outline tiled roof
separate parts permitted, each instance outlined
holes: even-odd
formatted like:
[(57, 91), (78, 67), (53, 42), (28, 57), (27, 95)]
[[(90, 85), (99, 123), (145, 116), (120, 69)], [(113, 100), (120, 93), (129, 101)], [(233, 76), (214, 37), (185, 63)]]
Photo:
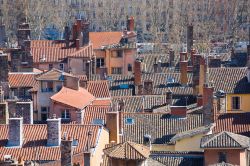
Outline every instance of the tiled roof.
[(203, 126), (190, 130), (182, 132), (177, 134), (172, 138), (171, 139), (170, 141), (173, 142), (180, 140), (184, 138), (191, 137), (195, 135), (201, 134), (205, 134), (209, 132), (214, 126), (214, 124), (210, 124), (212, 125)]
[(110, 94), (109, 89), (108, 81), (88, 81), (87, 86), (87, 90), (97, 98), (110, 98)]
[(27, 87), (31, 88), (36, 87), (38, 86), (38, 82), (35, 79), (35, 77), (37, 73), (9, 73), (9, 82), (10, 88)]
[(62, 89), (57, 93), (53, 95), (50, 99), (56, 102), (62, 103), (75, 108), (82, 109), (88, 105), (92, 104), (90, 103), (96, 98), (91, 94), (87, 91), (87, 90), (83, 88), (79, 88), (79, 90), (74, 90), (66, 87), (62, 87)]
[(198, 157), (190, 156), (192, 157), (188, 156), (155, 156), (151, 158), (155, 160), (156, 160), (163, 164), (167, 166), (202, 166), (204, 161), (204, 158), (201, 156), (196, 156)]
[(139, 144), (135, 144), (137, 143), (127, 141), (127, 142), (122, 143), (114, 145), (103, 150), (106, 155), (111, 158), (121, 159), (132, 160), (143, 160), (149, 157), (150, 152), (149, 147)]
[(89, 46), (82, 47), (78, 50), (77, 51), (76, 47), (65, 48), (65, 43), (63, 43), (63, 41), (42, 40), (32, 40), (31, 43), (31, 53), (33, 57), (33, 62), (36, 63), (60, 62), (61, 61), (68, 57), (84, 57), (88, 58), (92, 57), (93, 53), (92, 52), (92, 45), (87, 45)]
[(93, 120), (96, 119), (100, 119), (104, 120), (104, 124), (106, 124), (106, 113), (110, 111), (110, 106), (89, 106), (85, 109), (84, 113), (83, 122), (83, 124), (93, 124)]
[[(169, 143), (171, 138), (177, 133), (197, 128), (203, 125), (203, 115), (199, 113), (195, 113), (187, 114), (187, 118), (182, 118), (174, 116), (174, 115), (158, 113), (123, 113), (122, 116), (122, 122), (121, 120), (123, 131), (123, 136), (122, 134), (121, 139), (124, 143), (124, 141), (132, 141), (138, 143), (143, 143), (143, 139), (145, 135), (151, 135), (152, 143), (155, 144), (162, 144)], [(127, 124), (126, 121), (127, 118), (132, 118), (134, 123), (130, 124)]]
[(103, 46), (114, 44), (118, 44), (121, 40), (122, 38), (123, 32), (91, 32), (90, 31), (89, 36), (91, 43), (93, 43), (93, 49), (99, 49)]
[(96, 100), (94, 100), (92, 104), (96, 106), (110, 106), (111, 104), (111, 100), (109, 99), (100, 99), (102, 100), (98, 99)]
[(247, 82), (247, 77), (246, 79), (247, 73), (247, 68), (241, 68), (231, 67), (229, 68), (210, 68), (209, 71), (209, 80), (213, 82), (214, 83), (215, 91), (222, 90), (226, 92), (224, 93), (250, 93), (250, 84), (248, 83)]
[(62, 81), (64, 80), (64, 76), (75, 77), (77, 77), (73, 75), (62, 71), (54, 68), (50, 70), (43, 73), (42, 73), (35, 78), (38, 80), (45, 80), (54, 81), (52, 80), (58, 81), (58, 80)]
[[(60, 153), (60, 147), (47, 147), (47, 125), (24, 125), (24, 142), (22, 148), (17, 148), (13, 147), (13, 148), (6, 147), (8, 139), (8, 125), (0, 125), (0, 160), (3, 160), (3, 156), (8, 154), (13, 156), (12, 157), (17, 159), (22, 156), (24, 160), (36, 160), (49, 161), (58, 160), (61, 158)], [(62, 125), (62, 137), (65, 132), (74, 139), (78, 140), (78, 145), (74, 149), (74, 154), (77, 154), (86, 150), (87, 146), (88, 137), (87, 136), (90, 129), (93, 133), (89, 141), (92, 148), (96, 146), (98, 133), (100, 126), (94, 125)]]
[(217, 133), (225, 131), (232, 132), (238, 134), (244, 135), (250, 137), (250, 120), (249, 122), (250, 113), (225, 113), (227, 114), (223, 114), (219, 115), (215, 123), (216, 123), (215, 127), (213, 129), (213, 133)]
[(237, 134), (231, 133), (232, 132), (222, 131), (224, 132), (213, 134), (212, 134), (205, 136), (201, 139), (201, 148), (248, 148), (250, 145), (249, 146), (250, 140), (250, 138), (248, 137)]

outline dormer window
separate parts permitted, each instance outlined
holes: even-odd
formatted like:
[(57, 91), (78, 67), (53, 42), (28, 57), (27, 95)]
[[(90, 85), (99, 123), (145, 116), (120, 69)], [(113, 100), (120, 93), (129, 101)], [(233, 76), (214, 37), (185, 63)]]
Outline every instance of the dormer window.
[(232, 109), (235, 110), (239, 110), (240, 108), (240, 103), (241, 101), (239, 96), (235, 96), (233, 97), (232, 98)]

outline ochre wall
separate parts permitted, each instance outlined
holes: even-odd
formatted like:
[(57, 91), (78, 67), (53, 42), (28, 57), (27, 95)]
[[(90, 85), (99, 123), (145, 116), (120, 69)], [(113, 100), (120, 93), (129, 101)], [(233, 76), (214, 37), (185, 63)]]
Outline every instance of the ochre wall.
[[(238, 111), (243, 112), (241, 111), (246, 112), (250, 112), (250, 94), (227, 94), (226, 99), (226, 106), (227, 112), (229, 112), (234, 113)], [(233, 96), (237, 96), (241, 97), (241, 101), (240, 110), (232, 110), (232, 97), (235, 97)]]

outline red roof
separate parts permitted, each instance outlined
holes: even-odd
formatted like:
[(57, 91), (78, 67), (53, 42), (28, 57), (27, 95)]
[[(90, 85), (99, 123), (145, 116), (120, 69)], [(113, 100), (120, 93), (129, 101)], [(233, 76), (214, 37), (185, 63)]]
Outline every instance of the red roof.
[(102, 47), (100, 46), (105, 46), (113, 44), (118, 44), (122, 38), (123, 32), (90, 32), (89, 35), (91, 43), (93, 43), (93, 49), (99, 49)]
[(63, 87), (60, 91), (51, 97), (51, 100), (70, 106), (75, 108), (82, 109), (88, 105), (92, 104), (90, 103), (96, 98), (91, 94), (87, 91), (87, 90), (83, 88), (79, 88), (79, 90), (76, 90), (65, 87)]
[(97, 98), (110, 98), (109, 86), (107, 81), (102, 81), (102, 80), (100, 81), (88, 81), (87, 88), (87, 90)]
[(93, 120), (96, 119), (100, 119), (104, 120), (104, 123), (106, 123), (106, 113), (110, 111), (110, 106), (89, 106), (85, 109), (84, 113), (83, 124), (92, 124)]
[[(4, 147), (7, 145), (8, 137), (8, 125), (0, 125), (0, 161), (4, 155), (10, 155), (15, 158), (23, 157), (24, 160), (41, 160), (48, 161), (59, 160), (61, 156), (60, 155), (60, 147), (50, 147), (46, 146), (47, 142), (47, 125), (24, 125), (24, 142), (22, 148), (8, 147)], [(95, 146), (97, 142), (98, 131), (100, 128), (100, 126), (92, 125), (62, 125), (62, 138), (64, 132), (67, 132), (67, 135), (73, 138), (78, 140), (78, 146), (75, 147), (73, 153), (76, 154), (82, 152), (86, 149), (87, 145), (87, 135), (90, 129), (93, 133), (90, 140), (91, 147)]]
[(37, 73), (9, 73), (9, 84), (11, 88), (27, 87), (31, 88), (32, 87), (37, 87), (38, 85), (38, 81), (35, 80), (35, 75), (36, 77)]
[(32, 40), (31, 43), (31, 51), (33, 58), (33, 62), (36, 63), (43, 63), (48, 62), (46, 63), (53, 62), (59, 62), (63, 60), (68, 57), (85, 57), (89, 58), (92, 57), (93, 53), (92, 52), (92, 44), (82, 47), (78, 50), (77, 51), (76, 47), (65, 48), (65, 43), (63, 43), (63, 41), (40, 40)]

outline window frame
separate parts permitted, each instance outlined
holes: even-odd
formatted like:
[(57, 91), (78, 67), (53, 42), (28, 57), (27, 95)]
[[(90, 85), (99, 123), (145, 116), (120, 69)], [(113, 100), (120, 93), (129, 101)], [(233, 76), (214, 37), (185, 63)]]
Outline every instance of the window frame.
[[(64, 63), (59, 63), (59, 70), (64, 71), (65, 67), (64, 68)], [(61, 67), (62, 64), (62, 69)]]
[(71, 119), (70, 110), (71, 109), (63, 109), (61, 112), (61, 119), (66, 120), (67, 120)]
[(231, 99), (231, 104), (232, 110), (240, 110), (241, 108), (241, 97), (239, 96), (232, 96)]
[[(96, 67), (99, 68), (105, 66), (105, 59), (103, 58), (97, 58), (96, 61)], [(102, 63), (102, 61), (103, 61), (103, 62)]]

